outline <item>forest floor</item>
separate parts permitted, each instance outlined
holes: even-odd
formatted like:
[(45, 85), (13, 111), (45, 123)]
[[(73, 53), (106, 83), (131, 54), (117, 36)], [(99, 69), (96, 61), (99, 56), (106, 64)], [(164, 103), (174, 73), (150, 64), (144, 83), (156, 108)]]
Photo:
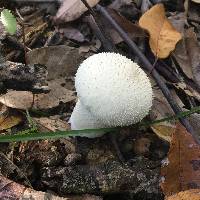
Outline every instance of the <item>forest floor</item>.
[[(9, 34), (6, 25), (0, 22), (0, 74), (1, 80), (0, 89), (1, 93), (0, 102), (0, 200), (10, 199), (65, 200), (110, 200), (114, 199), (125, 200), (200, 200), (200, 148), (199, 144), (200, 130), (200, 0), (194, 0), (163, 0), (81, 0), (17, 0), (7, 1), (1, 0), (0, 5), (0, 11), (7, 9), (12, 13), (17, 22), (16, 33)], [(97, 138), (90, 139), (85, 137), (67, 137), (60, 134), (70, 130), (69, 119), (77, 100), (74, 82), (75, 74), (80, 64), (91, 55), (101, 52), (114, 52), (119, 53), (138, 63), (147, 74), (151, 81), (154, 96), (153, 104), (148, 116), (136, 125), (121, 128)], [(53, 137), (52, 133), (58, 136)]]

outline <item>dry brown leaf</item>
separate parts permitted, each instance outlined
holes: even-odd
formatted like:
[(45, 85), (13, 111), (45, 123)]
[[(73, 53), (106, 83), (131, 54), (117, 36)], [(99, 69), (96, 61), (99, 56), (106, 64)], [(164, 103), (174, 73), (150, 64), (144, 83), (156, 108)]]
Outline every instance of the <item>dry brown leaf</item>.
[[(112, 17), (126, 32), (132, 39), (139, 38), (137, 37), (143, 38), (148, 36), (147, 32), (144, 30), (139, 26), (135, 24), (134, 24), (123, 16), (119, 14), (119, 13), (112, 9), (108, 9), (110, 8), (107, 9)], [(123, 40), (116, 30), (109, 26), (109, 23), (107, 27), (106, 28), (106, 29), (109, 33), (114, 43), (117, 44), (123, 41)], [(106, 20), (105, 23), (107, 23)]]
[(49, 80), (48, 85), (50, 89), (50, 92), (46, 94), (36, 94), (34, 95), (34, 99), (33, 108), (38, 109), (47, 109), (57, 107), (61, 102), (66, 103), (75, 100), (76, 98), (73, 91), (69, 90), (64, 87), (62, 87), (60, 83), (60, 79), (56, 79), (51, 81), (50, 82)]
[(193, 88), (188, 85), (187, 86), (184, 82), (181, 82), (177, 83), (173, 83), (172, 85), (179, 90), (181, 90), (187, 95), (192, 96), (190, 97), (195, 97), (199, 102), (200, 100), (200, 93)]
[(173, 57), (174, 56), (176, 60), (183, 72), (189, 79), (193, 79), (193, 75), (191, 65), (190, 60), (188, 56), (186, 44), (184, 37), (183, 40), (179, 41), (176, 46), (176, 48), (173, 53)]
[(65, 25), (64, 27), (60, 28), (58, 28), (59, 33), (63, 34), (67, 39), (71, 39), (79, 42), (83, 42), (85, 41), (85, 37), (84, 36), (78, 29), (73, 27), (70, 25)]
[[(117, 22), (119, 26), (123, 28), (124, 30), (129, 36), (132, 39), (148, 37), (148, 33), (146, 31), (136, 24), (133, 23), (120, 14), (115, 10), (110, 8), (107, 8), (107, 10), (113, 19)], [(123, 41), (123, 40), (119, 34), (115, 29), (111, 27), (109, 23), (106, 19), (99, 15), (98, 17), (100, 18), (103, 23), (104, 29), (104, 30), (111, 38), (114, 44), (117, 44)], [(92, 15), (88, 17), (86, 17), (85, 20), (92, 24), (94, 23)]]
[(0, 102), (5, 105), (9, 107), (19, 109), (26, 110), (33, 107), (35, 109), (47, 109), (57, 107), (61, 102), (66, 103), (76, 99), (76, 98), (73, 91), (67, 89), (61, 85), (60, 80), (61, 79), (56, 79), (54, 80), (48, 82), (48, 83), (50, 90), (50, 92), (46, 94), (44, 93), (36, 94), (35, 93), (34, 98), (32, 93), (27, 91), (9, 91), (5, 94), (1, 96), (0, 97)]
[(124, 6), (129, 5), (134, 2), (131, 0), (115, 0), (107, 7), (114, 9), (118, 11), (120, 8), (120, 7)]
[[(58, 22), (62, 21), (63, 22), (67, 22), (72, 21), (80, 17), (87, 9), (83, 3), (79, 0), (64, 0), (56, 15), (55, 20)], [(92, 7), (93, 7), (101, 0), (87, 0), (87, 3)]]
[(193, 138), (180, 123), (179, 123), (173, 136), (168, 155), (166, 164), (161, 169), (162, 182), (161, 185), (163, 191), (166, 196), (169, 196), (185, 190), (191, 189), (200, 188), (200, 165), (199, 167), (200, 159), (200, 146), (195, 142)]
[(182, 40), (178, 43), (176, 48), (173, 54), (180, 67), (188, 78), (193, 79), (197, 84), (200, 88), (200, 47), (198, 43), (197, 37), (195, 33), (193, 28), (190, 28), (185, 31), (183, 40)]
[(140, 18), (139, 23), (140, 26), (148, 31), (150, 35), (150, 39), (149, 41), (150, 47), (155, 56), (159, 58), (165, 58), (169, 56), (170, 52), (174, 50), (177, 42), (181, 39), (181, 34), (174, 28), (165, 15), (165, 12), (163, 4), (158, 4), (154, 6), (149, 10)]
[(187, 191), (180, 192), (177, 194), (167, 197), (166, 198), (165, 200), (200, 200), (200, 189), (193, 189), (189, 190), (185, 190)]
[(70, 130), (70, 126), (67, 122), (60, 119), (59, 120), (59, 116), (52, 116), (48, 118), (46, 117), (37, 118), (33, 118), (37, 123), (38, 124), (40, 125), (38, 126), (42, 126), (42, 130), (39, 127), (40, 131), (62, 131)]
[(169, 17), (168, 18), (171, 23), (176, 30), (182, 34), (183, 34), (185, 29), (184, 28), (184, 27), (186, 23), (187, 17), (185, 12), (181, 12), (179, 13), (175, 12), (170, 14), (172, 15)]
[(85, 59), (79, 54), (79, 50), (80, 49), (71, 47), (64, 45), (60, 45), (58, 46), (52, 46), (40, 48), (35, 49), (27, 53), (27, 61), (29, 64), (33, 64), (37, 63), (42, 64), (46, 66), (48, 70), (48, 79), (54, 79), (60, 77), (65, 77), (73, 76), (77, 70), (79, 64)]
[(200, 87), (200, 46), (198, 42), (197, 37), (195, 33), (193, 28), (189, 28), (191, 29), (186, 30), (185, 36), (186, 40), (185, 39), (186, 45), (186, 47), (188, 54), (191, 66), (194, 79), (194, 80), (199, 87)]
[(14, 108), (25, 110), (31, 108), (33, 103), (33, 94), (31, 92), (27, 91), (18, 91), (10, 90), (5, 94), (0, 96), (0, 102), (5, 105), (9, 107)]

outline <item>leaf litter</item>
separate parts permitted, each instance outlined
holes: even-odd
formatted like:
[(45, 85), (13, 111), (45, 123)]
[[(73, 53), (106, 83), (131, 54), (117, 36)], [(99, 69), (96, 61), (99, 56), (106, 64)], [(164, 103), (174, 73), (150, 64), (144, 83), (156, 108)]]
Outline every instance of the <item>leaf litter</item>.
[[(29, 26), (25, 26), (25, 42), (29, 49), (26, 55), (26, 62), (30, 64), (40, 63), (48, 68), (48, 84), (50, 91), (46, 93), (36, 93), (28, 91), (14, 90), (8, 90), (0, 95), (0, 102), (2, 103), (0, 119), (0, 130), (8, 132), (3, 134), (9, 134), (16, 131), (24, 123), (28, 133), (30, 126), (25, 120), (24, 110), (31, 108), (38, 112), (31, 113), (31, 120), (36, 124), (39, 131), (48, 131), (69, 130), (70, 126), (67, 122), (77, 98), (74, 91), (74, 76), (78, 66), (84, 59), (93, 54), (105, 50), (95, 32), (90, 29), (88, 21), (89, 13), (81, 1), (64, 0), (54, 17), (43, 20), (44, 10), (39, 10), (27, 16), (23, 16), (26, 22), (30, 22)], [(103, 3), (108, 9), (112, 17), (128, 34), (138, 45), (145, 47), (145, 40), (148, 40), (148, 31), (150, 49), (144, 48), (143, 50), (148, 58), (151, 50), (158, 59), (168, 58), (163, 60), (176, 74), (181, 82), (170, 82), (166, 77), (162, 79), (169, 85), (173, 98), (183, 110), (188, 110), (193, 107), (199, 105), (200, 98), (198, 90), (199, 84), (199, 32), (199, 28), (196, 22), (191, 24), (184, 12), (171, 12), (170, 8), (164, 2), (166, 11), (163, 4), (152, 5), (149, 1), (136, 2), (125, 0), (114, 0), (110, 2), (94, 0), (87, 0), (91, 7), (95, 7), (98, 2)], [(190, 195), (191, 199), (198, 199), (199, 195), (198, 191), (190, 188), (199, 188), (199, 176), (198, 161), (199, 146), (195, 144), (191, 137), (181, 125), (177, 126), (175, 120), (161, 122), (140, 130), (133, 128), (124, 129), (117, 137), (120, 147), (128, 162), (132, 160), (134, 167), (134, 160), (138, 157), (148, 159), (156, 165), (160, 164), (160, 158), (165, 157), (170, 144), (170, 149), (167, 157), (169, 162), (166, 168), (162, 168), (161, 175), (165, 177), (162, 186), (166, 199), (186, 199)], [(39, 141), (16, 144), (17, 146), (0, 148), (18, 165), (25, 175), (35, 184), (34, 180), (44, 165), (49, 172), (53, 166), (57, 175), (63, 170), (64, 160), (69, 160), (72, 171), (80, 166), (87, 171), (89, 165), (97, 166), (101, 162), (116, 160), (116, 156), (108, 156), (114, 153), (110, 140), (106, 136), (94, 141), (82, 139), (78, 145), (78, 150), (83, 155), (77, 154), (77, 147), (73, 139), (65, 138), (55, 141)], [(159, 120), (175, 114), (159, 89), (158, 91), (155, 85), (153, 106), (147, 120)], [(124, 54), (131, 55), (123, 40), (107, 21), (101, 19), (105, 30), (119, 50)], [(0, 183), (8, 182), (19, 188), (23, 188), (28, 193), (24, 194), (29, 199), (31, 194), (40, 200), (48, 193), (37, 192), (2, 177)], [(200, 118), (198, 113), (190, 115), (188, 119), (196, 134), (200, 136), (198, 126)], [(47, 177), (41, 177), (38, 184), (40, 191), (45, 181), (47, 189), (53, 185), (58, 186), (58, 182), (51, 173), (50, 181), (47, 185)], [(79, 197), (68, 197), (72, 199), (101, 199), (101, 197), (90, 195), (82, 197), (80, 194)], [(16, 58), (21, 59), (17, 51), (9, 50), (10, 54), (7, 58)], [(172, 67), (172, 56), (174, 57), (179, 67)], [(81, 29), (76, 23), (83, 24), (87, 30)], [(151, 192), (159, 187), (152, 184)], [(53, 191), (60, 195), (59, 189), (55, 187)], [(10, 187), (7, 192), (8, 196), (14, 189)], [(23, 42), (22, 33), (18, 41)], [(4, 198), (5, 193), (0, 193), (0, 197)], [(195, 17), (198, 21), (198, 13), (194, 13)], [(155, 197), (156, 192), (151, 194), (157, 199), (163, 199)], [(8, 177), (17, 182), (17, 178)], [(53, 36), (48, 29), (50, 26)], [(159, 138), (155, 142), (156, 134)], [(142, 178), (143, 173), (137, 175)], [(53, 26), (48, 22), (54, 22)], [(191, 82), (186, 81), (188, 77)], [(137, 168), (142, 169), (143, 165)], [(23, 194), (18, 192), (18, 196)], [(107, 195), (112, 198), (111, 194)], [(52, 196), (53, 199), (58, 197)]]

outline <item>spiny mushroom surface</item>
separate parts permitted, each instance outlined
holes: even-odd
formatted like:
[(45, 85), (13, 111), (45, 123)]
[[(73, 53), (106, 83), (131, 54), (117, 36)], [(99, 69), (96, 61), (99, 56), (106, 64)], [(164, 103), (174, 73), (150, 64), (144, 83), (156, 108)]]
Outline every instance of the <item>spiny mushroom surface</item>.
[(97, 120), (98, 120), (103, 127), (124, 126), (134, 124), (142, 120), (148, 113), (152, 105), (153, 94), (150, 81), (145, 72), (135, 63), (126, 57), (116, 53), (99, 53), (87, 58), (80, 66), (76, 74), (75, 83), (77, 94), (83, 107)]

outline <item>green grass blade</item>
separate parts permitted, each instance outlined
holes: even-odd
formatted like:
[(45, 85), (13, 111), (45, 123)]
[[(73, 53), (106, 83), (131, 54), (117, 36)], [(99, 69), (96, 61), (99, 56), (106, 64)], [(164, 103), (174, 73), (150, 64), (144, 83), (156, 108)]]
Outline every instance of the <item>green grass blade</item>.
[(190, 110), (186, 111), (184, 111), (176, 115), (170, 116), (162, 119), (151, 121), (145, 121), (140, 123), (139, 126), (143, 126), (147, 127), (153, 125), (153, 124), (157, 124), (165, 121), (170, 121), (177, 120), (181, 118), (185, 118), (195, 113), (196, 113), (200, 112), (200, 106), (196, 106), (198, 107), (194, 107)]
[[(34, 140), (49, 139), (55, 139), (67, 137), (72, 136), (81, 136), (81, 134), (87, 132), (87, 133), (98, 132), (104, 131), (107, 132), (115, 132), (120, 130), (120, 128), (101, 128), (97, 129), (93, 129), (75, 130), (64, 131), (48, 132), (33, 132), (28, 130), (24, 132), (23, 130), (22, 133), (18, 133), (13, 135), (6, 135), (0, 136), (0, 143), (5, 142), (9, 142), (28, 141)], [(195, 107), (188, 111), (186, 111), (182, 112), (177, 115), (172, 116), (168, 117), (162, 119), (149, 122), (143, 122), (139, 123), (139, 126), (143, 126), (147, 127), (148, 126), (166, 121), (176, 120), (180, 118), (189, 116), (190, 115), (195, 113), (200, 112), (200, 105), (199, 107)]]
[(98, 129), (93, 129), (75, 130), (65, 131), (47, 132), (40, 132), (25, 134), (6, 135), (0, 136), (0, 143), (5, 142), (10, 142), (27, 141), (35, 140), (48, 139), (55, 139), (72, 136), (80, 136), (82, 132), (83, 133), (87, 132), (88, 133), (105, 131), (106, 132), (116, 131), (120, 129), (117, 128), (102, 128)]

